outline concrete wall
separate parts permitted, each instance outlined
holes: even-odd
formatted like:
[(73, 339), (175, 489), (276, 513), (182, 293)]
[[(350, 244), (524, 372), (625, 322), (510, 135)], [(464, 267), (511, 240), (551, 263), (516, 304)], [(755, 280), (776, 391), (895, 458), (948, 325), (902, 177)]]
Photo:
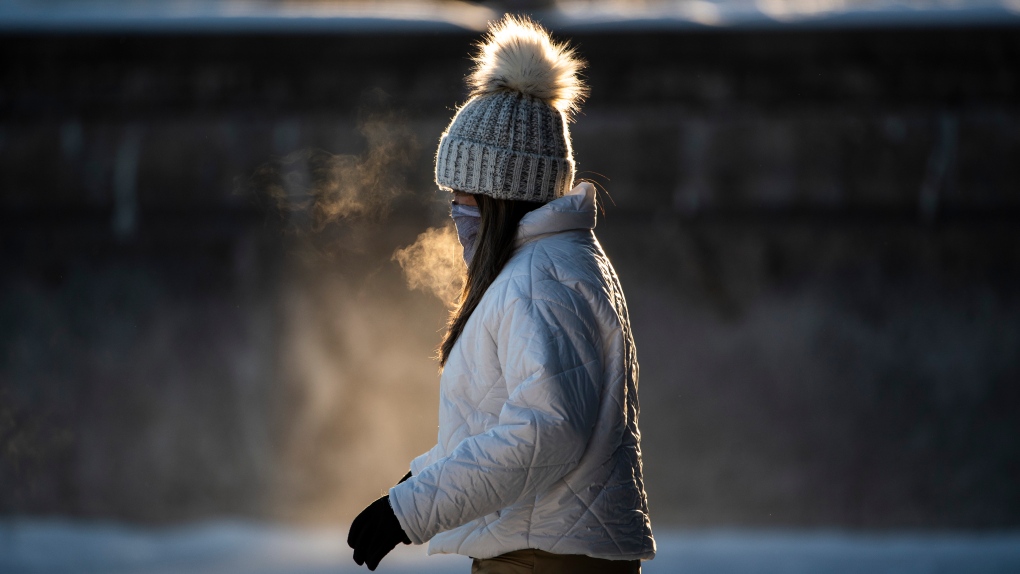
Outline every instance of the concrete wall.
[[(446, 314), (438, 299), (406, 288), (391, 253), (444, 219), (443, 201), (430, 181), (435, 142), (463, 94), (469, 36), (445, 35), (65, 35), (0, 37), (0, 397), (0, 510), (7, 514), (57, 514), (162, 521), (231, 514), (303, 521), (343, 521), (405, 471), (408, 460), (434, 439), (436, 370), (430, 358)], [(889, 527), (1015, 527), (1018, 523), (1020, 332), (1020, 38), (1015, 29), (939, 29), (580, 34), (573, 39), (588, 61), (592, 96), (572, 129), (580, 173), (606, 188), (598, 232), (627, 289), (641, 361), (645, 466), (654, 519), (658, 524)], [(359, 196), (386, 195), (369, 214), (315, 227), (308, 210), (280, 211), (252, 176), (265, 163), (311, 147), (342, 155), (357, 168), (383, 156), (379, 179), (356, 181)], [(276, 169), (305, 166), (289, 155)]]

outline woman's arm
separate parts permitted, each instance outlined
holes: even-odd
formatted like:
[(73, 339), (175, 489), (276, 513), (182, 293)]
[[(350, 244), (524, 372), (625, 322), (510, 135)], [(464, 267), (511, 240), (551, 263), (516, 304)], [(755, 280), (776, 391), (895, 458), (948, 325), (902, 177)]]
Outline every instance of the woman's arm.
[(543, 290), (543, 299), (519, 298), (509, 307), (497, 330), (497, 346), (509, 396), (500, 413), (498, 424), (484, 433), (465, 439), (447, 456), (422, 469), (413, 478), (391, 489), (391, 503), (403, 529), (414, 543), (423, 543), (437, 534), (509, 506), (546, 489), (573, 469), (582, 455), (596, 419), (601, 396), (602, 363), (598, 331), (585, 302), (578, 294), (557, 283), (552, 289)]

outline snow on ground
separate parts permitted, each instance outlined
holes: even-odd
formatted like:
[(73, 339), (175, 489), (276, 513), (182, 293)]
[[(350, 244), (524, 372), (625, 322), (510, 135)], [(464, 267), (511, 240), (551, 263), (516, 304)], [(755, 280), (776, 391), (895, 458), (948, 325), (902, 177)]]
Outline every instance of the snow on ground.
[[(19, 0), (0, 0), (0, 31), (33, 32), (82, 31), (101, 32), (277, 32), (358, 33), (412, 31), (447, 32), (471, 30), (477, 32), (484, 30), (487, 22), (500, 16), (498, 11), (479, 3), (447, 0), (411, 0), (327, 2), (267, 2), (258, 0)], [(656, 30), (670, 31), (709, 28), (843, 27), (936, 26), (999, 26), (1020, 24), (1020, 0), (870, 0), (854, 2), (843, 0), (669, 0), (654, 2), (562, 0), (552, 8), (536, 12), (542, 22), (557, 31)]]
[[(171, 528), (142, 528), (115, 524), (26, 519), (0, 520), (0, 574), (168, 574), (181, 572), (202, 574), (344, 574), (368, 571), (355, 565), (345, 541), (347, 528), (304, 529), (240, 522), (214, 522)], [(834, 531), (673, 531), (660, 529), (656, 534), (659, 555), (642, 567), (645, 574), (743, 574), (909, 574), (1020, 573), (1020, 532), (981, 533), (849, 533)], [(424, 547), (400, 547), (384, 560), (377, 572), (396, 574), (466, 573), (471, 569), (468, 558), (457, 556), (426, 556)]]

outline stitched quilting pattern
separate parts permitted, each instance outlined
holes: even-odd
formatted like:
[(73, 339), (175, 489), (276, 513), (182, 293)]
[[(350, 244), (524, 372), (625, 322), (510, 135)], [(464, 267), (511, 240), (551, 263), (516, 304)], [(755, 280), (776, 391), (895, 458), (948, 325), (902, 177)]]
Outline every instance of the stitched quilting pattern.
[(643, 485), (638, 425), (638, 368), (625, 299), (614, 270), (594, 236), (594, 207), (590, 197), (566, 196), (526, 216), (518, 237), (520, 247), (485, 295), (450, 354), (441, 382), (439, 441), (413, 479), (391, 489), (391, 500), (402, 526), (415, 532), (413, 540), (430, 540), (430, 553), (451, 552), (482, 558), (529, 547), (555, 552), (621, 559), (652, 558), (654, 546)]

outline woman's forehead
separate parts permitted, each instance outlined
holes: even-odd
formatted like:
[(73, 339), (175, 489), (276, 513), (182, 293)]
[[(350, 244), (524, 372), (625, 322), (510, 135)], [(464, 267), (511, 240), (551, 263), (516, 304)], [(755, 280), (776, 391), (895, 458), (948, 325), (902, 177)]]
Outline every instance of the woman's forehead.
[(476, 205), (476, 201), (473, 195), (468, 193), (456, 190), (450, 190), (453, 195), (453, 201), (457, 203), (469, 205)]

